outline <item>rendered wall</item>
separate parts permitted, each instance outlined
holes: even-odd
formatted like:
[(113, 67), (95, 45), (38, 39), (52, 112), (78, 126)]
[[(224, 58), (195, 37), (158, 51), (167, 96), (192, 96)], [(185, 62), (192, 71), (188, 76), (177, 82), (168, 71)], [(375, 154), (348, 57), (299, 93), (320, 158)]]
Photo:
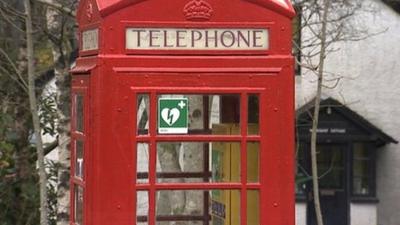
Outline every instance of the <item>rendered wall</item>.
[[(367, 27), (371, 33), (381, 33), (367, 39), (354, 42), (341, 42), (334, 47), (339, 50), (328, 56), (326, 63), (326, 71), (343, 76), (337, 88), (324, 90), (324, 96), (334, 97), (396, 139), (400, 141), (400, 46), (400, 15), (378, 0), (365, 0), (365, 4), (372, 4), (374, 12), (365, 12), (354, 21), (354, 25)], [(377, 196), (380, 201), (377, 208), (379, 225), (400, 225), (400, 219), (400, 145), (390, 144), (377, 151)], [(298, 107), (309, 101), (315, 96), (316, 76), (303, 70), (303, 75), (296, 78), (296, 103)], [(364, 216), (353, 212), (352, 221)], [(305, 39), (309, 35), (305, 31), (302, 35)]]
[(377, 208), (375, 204), (365, 204), (361, 203), (361, 204), (352, 203), (351, 206), (350, 211), (351, 225), (377, 225)]
[(296, 208), (296, 214), (295, 212), (296, 218), (296, 225), (306, 225), (306, 210), (307, 206), (306, 203), (296, 203), (295, 210)]

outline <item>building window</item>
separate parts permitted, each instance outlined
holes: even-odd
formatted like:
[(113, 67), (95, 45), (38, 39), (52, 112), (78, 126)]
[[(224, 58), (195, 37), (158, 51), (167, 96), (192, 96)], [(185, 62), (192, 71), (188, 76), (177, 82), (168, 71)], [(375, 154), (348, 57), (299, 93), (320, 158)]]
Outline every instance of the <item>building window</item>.
[(296, 168), (296, 178), (295, 182), (296, 186), (295, 187), (296, 195), (299, 196), (304, 195), (305, 193), (306, 186), (306, 182), (310, 180), (311, 178), (309, 174), (305, 165), (306, 165), (305, 158), (305, 153), (304, 144), (302, 144), (298, 143), (297, 146), (295, 154), (296, 154), (297, 167)]
[(353, 195), (358, 196), (373, 196), (374, 192), (375, 166), (374, 161), (371, 155), (371, 151), (368, 149), (366, 144), (362, 143), (355, 143), (353, 147), (353, 155), (352, 178), (352, 191)]

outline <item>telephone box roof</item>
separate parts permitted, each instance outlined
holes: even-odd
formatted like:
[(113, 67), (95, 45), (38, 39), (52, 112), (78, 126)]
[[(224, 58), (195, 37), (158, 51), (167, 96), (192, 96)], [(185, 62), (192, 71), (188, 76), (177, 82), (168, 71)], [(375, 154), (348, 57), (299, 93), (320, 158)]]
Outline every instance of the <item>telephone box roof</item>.
[[(245, 0), (251, 2), (252, 2), (261, 6), (277, 12), (281, 14), (291, 18), (295, 16), (295, 12), (290, 2), (290, 0)], [(145, 1), (150, 1), (148, 0), (95, 0), (97, 4), (98, 8), (99, 11), (102, 17), (104, 17), (132, 4), (134, 4)]]

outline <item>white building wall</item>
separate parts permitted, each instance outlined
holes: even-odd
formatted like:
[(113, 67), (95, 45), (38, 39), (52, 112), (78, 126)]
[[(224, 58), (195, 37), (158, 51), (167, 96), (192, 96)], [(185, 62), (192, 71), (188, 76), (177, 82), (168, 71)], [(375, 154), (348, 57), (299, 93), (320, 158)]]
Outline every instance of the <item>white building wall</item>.
[(296, 203), (295, 207), (296, 213), (295, 211), (296, 219), (296, 225), (306, 225), (307, 218), (306, 216), (307, 204), (305, 203)]
[(377, 225), (377, 209), (376, 204), (364, 204), (362, 203), (358, 204), (352, 203), (350, 207), (350, 215), (351, 225)]
[[(334, 97), (368, 120), (383, 131), (400, 141), (400, 15), (379, 0), (365, 0), (365, 3), (373, 3), (376, 12), (364, 12), (362, 16), (357, 18), (354, 22), (363, 26), (369, 26), (370, 33), (383, 32), (367, 39), (355, 42), (342, 42), (336, 45), (338, 51), (329, 55), (326, 62), (326, 70), (332, 73), (343, 76), (342, 80), (335, 89), (324, 89), (324, 96)], [(400, 225), (400, 145), (390, 144), (377, 152), (377, 196), (380, 200), (377, 211), (378, 225)], [(315, 97), (316, 75), (305, 73), (296, 78), (296, 104), (298, 108)], [(366, 208), (353, 207), (352, 215), (352, 225), (367, 225), (359, 222), (365, 220), (360, 212), (368, 212)]]

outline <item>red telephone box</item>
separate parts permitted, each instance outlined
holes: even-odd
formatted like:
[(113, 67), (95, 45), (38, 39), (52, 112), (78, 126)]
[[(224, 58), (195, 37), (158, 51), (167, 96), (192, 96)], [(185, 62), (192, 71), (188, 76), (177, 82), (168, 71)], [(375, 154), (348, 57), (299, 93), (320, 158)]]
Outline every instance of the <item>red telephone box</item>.
[(291, 20), (295, 12), (288, 0), (81, 0), (78, 13), (80, 36), (80, 56), (72, 72), (71, 224), (78, 225), (191, 224), (222, 225), (294, 225), (294, 93), (293, 58), (291, 54)]

